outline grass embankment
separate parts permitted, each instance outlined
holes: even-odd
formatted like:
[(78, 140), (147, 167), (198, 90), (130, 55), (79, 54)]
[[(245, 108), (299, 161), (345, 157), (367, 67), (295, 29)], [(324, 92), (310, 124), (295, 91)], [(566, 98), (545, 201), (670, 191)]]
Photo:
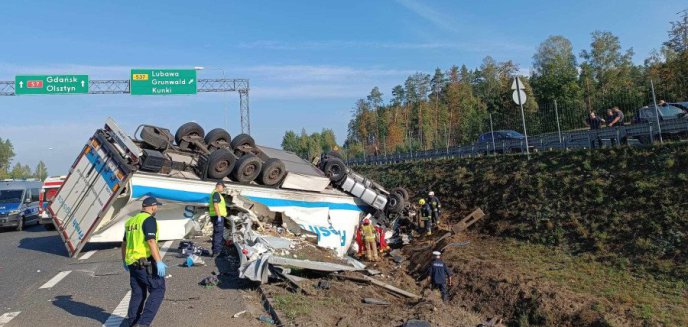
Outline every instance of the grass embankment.
[(557, 247), (571, 254), (587, 253), (600, 260), (622, 269), (631, 268), (635, 271), (648, 271), (658, 275), (669, 276), (688, 280), (688, 147), (684, 143), (646, 148), (624, 148), (569, 152), (551, 152), (533, 155), (530, 161), (521, 156), (506, 156), (413, 162), (393, 165), (355, 167), (358, 171), (388, 186), (404, 185), (414, 193), (421, 194), (431, 187), (440, 197), (449, 220), (457, 220), (476, 207), (480, 207), (489, 215), (478, 227), (482, 233), (497, 236), (504, 236), (535, 243)]
[[(474, 229), (485, 235), (499, 236), (491, 247), (471, 246), (461, 251), (466, 255), (504, 263), (509, 270), (533, 276), (545, 283), (595, 300), (594, 310), (607, 317), (626, 317), (627, 321), (606, 320), (612, 325), (655, 325), (688, 326), (688, 205), (688, 147), (685, 143), (645, 148), (621, 148), (601, 150), (534, 154), (529, 162), (522, 156), (506, 156), (414, 162), (392, 165), (355, 167), (357, 171), (390, 187), (400, 185), (419, 195), (432, 188), (444, 203), (444, 220), (457, 221), (476, 207), (480, 207), (489, 215)], [(532, 312), (523, 314), (524, 325), (538, 321)]]

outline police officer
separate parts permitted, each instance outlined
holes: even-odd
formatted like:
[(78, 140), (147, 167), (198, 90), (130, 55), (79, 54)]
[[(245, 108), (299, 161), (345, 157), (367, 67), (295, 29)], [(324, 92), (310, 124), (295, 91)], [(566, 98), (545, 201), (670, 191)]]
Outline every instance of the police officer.
[(439, 200), (435, 195), (436, 194), (432, 191), (431, 190), (428, 194), (428, 201), (430, 204), (432, 211), (432, 220), (434, 224), (438, 224), (439, 222), (439, 218), (441, 206), (441, 204)]
[(439, 288), (444, 302), (448, 302), (448, 293), (447, 286), (452, 286), (452, 276), (450, 271), (444, 262), (440, 258), (441, 254), (438, 250), (433, 252), (434, 259), (431, 263), (428, 269), (428, 275), (431, 279), (433, 289)]
[(158, 246), (158, 229), (157, 222), (154, 217), (158, 209), (158, 205), (163, 205), (153, 197), (148, 197), (143, 200), (141, 212), (129, 218), (125, 224), (125, 233), (122, 245), (122, 258), (124, 267), (130, 274), (131, 295), (128, 312), (129, 326), (149, 326), (155, 317), (164, 297), (165, 291), (165, 278), (167, 266), (163, 263)]
[(225, 200), (222, 194), (225, 187), (224, 183), (220, 181), (216, 184), (215, 188), (211, 193), (209, 199), (209, 212), (210, 218), (213, 224), (212, 247), (212, 256), (218, 256), (223, 248), (224, 224), (224, 219), (227, 215), (227, 210)]

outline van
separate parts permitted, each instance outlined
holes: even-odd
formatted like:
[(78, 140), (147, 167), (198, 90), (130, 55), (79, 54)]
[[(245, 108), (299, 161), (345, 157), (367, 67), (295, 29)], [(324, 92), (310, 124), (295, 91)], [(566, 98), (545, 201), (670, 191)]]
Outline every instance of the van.
[(67, 176), (55, 176), (53, 177), (48, 177), (43, 183), (39, 200), (39, 206), (40, 224), (45, 226), (46, 230), (54, 230), (55, 228), (48, 207), (54, 200), (57, 193)]
[(4, 180), (0, 182), (0, 227), (13, 227), (19, 231), (23, 230), (25, 226), (30, 225), (38, 224), (40, 220), (39, 215), (39, 211), (40, 207), (39, 202), (42, 184), (40, 181), (30, 180)]

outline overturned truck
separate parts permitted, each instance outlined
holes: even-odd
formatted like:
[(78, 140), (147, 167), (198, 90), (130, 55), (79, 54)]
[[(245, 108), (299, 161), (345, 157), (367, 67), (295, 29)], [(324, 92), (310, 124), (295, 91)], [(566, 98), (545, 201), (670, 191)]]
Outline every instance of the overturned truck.
[(401, 188), (388, 192), (384, 188), (347, 168), (342, 159), (335, 153), (324, 154), (314, 165), (290, 152), (257, 145), (249, 135), (241, 134), (233, 138), (223, 129), (215, 129), (207, 133), (196, 123), (183, 124), (173, 136), (168, 129), (149, 125), (140, 125), (134, 137), (130, 137), (109, 117), (103, 128), (97, 129), (79, 154), (49, 209), (55, 226), (63, 240), (70, 256), (76, 256), (87, 242), (120, 242), (126, 218), (139, 210), (143, 196), (154, 196), (166, 203), (157, 214), (161, 240), (181, 239), (200, 230), (208, 215), (209, 195), (218, 179), (227, 185), (224, 194), (229, 210), (227, 239), (237, 248), (242, 262), (242, 277), (264, 281), (271, 265), (302, 266), (307, 269), (338, 271), (363, 268), (356, 261), (346, 257), (362, 216), (371, 215), (383, 226), (392, 226), (408, 206), (408, 194)]

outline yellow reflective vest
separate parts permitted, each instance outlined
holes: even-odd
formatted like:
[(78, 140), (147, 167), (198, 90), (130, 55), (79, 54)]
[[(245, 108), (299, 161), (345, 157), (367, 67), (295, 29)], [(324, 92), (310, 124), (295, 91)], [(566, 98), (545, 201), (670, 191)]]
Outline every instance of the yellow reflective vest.
[[(142, 228), (145, 220), (151, 216), (149, 213), (142, 212), (128, 219), (125, 225), (125, 236), (126, 240), (125, 261), (127, 265), (130, 265), (142, 258), (149, 258), (151, 254), (150, 246), (148, 245)], [(156, 228), (156, 243), (158, 239), (158, 232)]]
[(218, 203), (219, 208), (220, 212), (218, 213), (215, 212), (215, 204), (213, 200), (214, 195), (218, 192), (217, 191), (213, 191), (210, 195), (209, 204), (209, 215), (212, 216), (216, 216), (227, 217), (227, 210), (225, 200), (221, 193), (220, 195), (220, 203)]

